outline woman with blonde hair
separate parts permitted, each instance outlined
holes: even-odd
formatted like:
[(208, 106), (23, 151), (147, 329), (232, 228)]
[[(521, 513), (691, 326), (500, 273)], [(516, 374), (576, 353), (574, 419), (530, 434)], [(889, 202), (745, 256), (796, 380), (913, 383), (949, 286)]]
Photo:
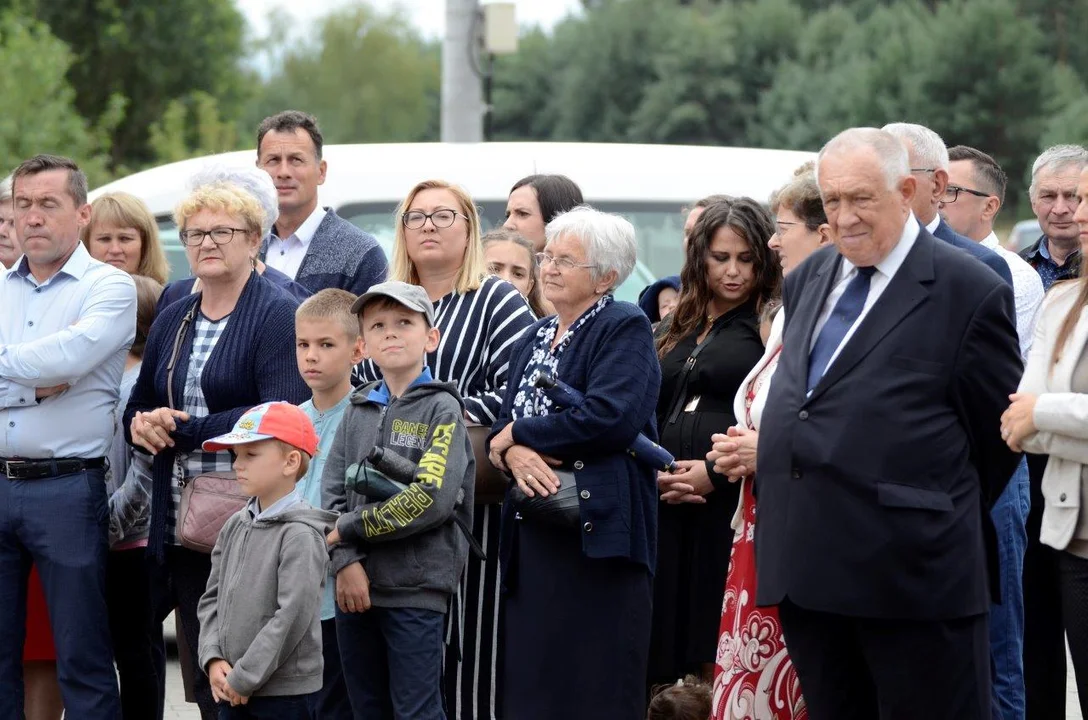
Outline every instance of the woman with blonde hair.
[(310, 394), (295, 364), (294, 315), (297, 303), (254, 269), (266, 213), (253, 194), (234, 184), (219, 182), (195, 188), (174, 210), (180, 238), (201, 289), (161, 309), (148, 336), (141, 368), (124, 414), (125, 438), (138, 450), (153, 456), (151, 517), (148, 529), (148, 554), (163, 565), (163, 576), (182, 621), (183, 635), (179, 640), (188, 648), (196, 698), (203, 720), (212, 720), (218, 715), (207, 677), (197, 661), (199, 630), (196, 608), (210, 575), (210, 555), (183, 547), (176, 519), (183, 485), (201, 473), (232, 471), (231, 453), (201, 451), (203, 441), (229, 431), (247, 409), (268, 401), (303, 402)]
[[(461, 583), (461, 608), (451, 614), (453, 639), (460, 647), (451, 647), (446, 655), (446, 701), (451, 718), (496, 717), (502, 702), (498, 681), (499, 667), (496, 648), (500, 647), (498, 632), (498, 545), (501, 502), (506, 483), (488, 464), (483, 442), (501, 407), (506, 386), (510, 354), (515, 340), (535, 321), (529, 307), (517, 287), (488, 273), (481, 240), (479, 215), (471, 197), (463, 188), (442, 180), (426, 180), (413, 187), (398, 209), (390, 279), (423, 286), (435, 306), (436, 325), (442, 334), (437, 350), (428, 356), (428, 365), (435, 379), (455, 383), (465, 405), (465, 415), (477, 454), (477, 484), (473, 534), (485, 549), (486, 562), (471, 554)], [(366, 382), (378, 379), (378, 369), (368, 361), (359, 366), (359, 375)], [(354, 564), (337, 575), (338, 584), (346, 572), (362, 571)]]
[(112, 265), (133, 275), (143, 275), (165, 285), (169, 277), (169, 267), (159, 236), (157, 224), (153, 215), (143, 201), (128, 193), (116, 192), (100, 196), (91, 205), (91, 220), (81, 231), (81, 238), (89, 253), (97, 260)]

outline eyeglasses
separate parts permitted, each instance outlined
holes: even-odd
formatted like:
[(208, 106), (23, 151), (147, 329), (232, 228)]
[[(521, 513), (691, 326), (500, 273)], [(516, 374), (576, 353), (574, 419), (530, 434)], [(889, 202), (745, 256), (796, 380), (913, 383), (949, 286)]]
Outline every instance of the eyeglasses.
[(567, 271), (576, 268), (594, 268), (598, 266), (594, 264), (577, 263), (566, 257), (555, 257), (548, 253), (540, 253), (535, 256), (541, 268), (553, 262), (559, 271)]
[(197, 246), (203, 243), (205, 237), (210, 236), (213, 242), (217, 245), (222, 245), (231, 242), (235, 234), (240, 232), (244, 233), (248, 231), (244, 228), (217, 227), (207, 231), (195, 229), (191, 230), (183, 230), (179, 232), (179, 240), (185, 246)]
[(776, 219), (775, 222), (776, 229), (776, 233), (780, 236), (783, 234), (793, 226), (801, 224), (800, 222), (790, 221), (781, 221)]
[(964, 187), (949, 184), (941, 198), (941, 202), (946, 203), (954, 203), (957, 199), (960, 193), (963, 192), (983, 198), (987, 198), (991, 195), (980, 191)]
[(442, 229), (450, 227), (453, 225), (457, 217), (461, 217), (468, 221), (467, 217), (452, 210), (442, 209), (429, 214), (421, 211), (410, 211), (402, 214), (402, 223), (408, 229), (421, 229), (428, 219), (430, 219), (435, 228)]
[(938, 168), (911, 168), (910, 171), (912, 173), (935, 173)]

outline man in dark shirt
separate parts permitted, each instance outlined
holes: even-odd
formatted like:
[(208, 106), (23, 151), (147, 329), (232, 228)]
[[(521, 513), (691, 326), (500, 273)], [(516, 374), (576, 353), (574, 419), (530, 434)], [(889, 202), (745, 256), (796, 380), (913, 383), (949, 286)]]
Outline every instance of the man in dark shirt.
[(1034, 267), (1039, 274), (1046, 290), (1057, 281), (1078, 277), (1081, 257), (1078, 225), (1072, 218), (1077, 208), (1076, 189), (1080, 173), (1088, 163), (1088, 149), (1074, 145), (1058, 145), (1045, 150), (1034, 163), (1029, 193), (1032, 207), (1038, 219), (1044, 234), (1038, 241), (1021, 253), (1021, 257)]

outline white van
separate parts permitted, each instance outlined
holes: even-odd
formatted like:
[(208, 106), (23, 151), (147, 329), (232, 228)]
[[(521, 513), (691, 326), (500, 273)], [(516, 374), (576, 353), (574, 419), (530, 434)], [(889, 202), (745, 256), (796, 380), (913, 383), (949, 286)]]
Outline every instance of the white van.
[[(683, 261), (681, 246), (684, 207), (707, 194), (746, 195), (765, 203), (772, 191), (786, 183), (796, 167), (815, 157), (809, 152), (692, 146), (518, 142), (514, 143), (472, 143), (358, 144), (325, 146), (323, 155), (328, 164), (327, 178), (319, 193), (319, 202), (378, 238), (388, 256), (392, 245), (395, 208), (416, 182), (435, 177), (464, 185), (479, 207), (485, 231), (503, 222), (507, 195), (515, 181), (534, 173), (564, 173), (580, 186), (586, 201), (597, 208), (626, 216), (636, 227), (639, 240), (639, 266), (616, 296), (634, 302), (639, 291), (656, 277), (678, 273)], [(90, 199), (108, 191), (126, 191), (146, 201), (158, 221), (175, 279), (186, 276), (189, 269), (170, 214), (185, 192), (188, 179), (199, 169), (211, 163), (233, 166), (253, 165), (257, 159), (255, 149), (181, 161), (131, 175), (96, 189)]]

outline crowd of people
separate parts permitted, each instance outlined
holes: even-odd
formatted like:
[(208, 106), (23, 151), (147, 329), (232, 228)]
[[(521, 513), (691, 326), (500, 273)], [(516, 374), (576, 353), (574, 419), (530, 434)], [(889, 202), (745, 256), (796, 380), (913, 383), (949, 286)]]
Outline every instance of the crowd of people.
[(421, 179), (399, 204), (391, 258), (372, 237), (317, 203), (326, 168), (317, 120), (292, 110), (261, 122), (253, 168), (207, 167), (194, 175), (174, 213), (191, 276), (172, 283), (155, 219), (136, 196), (110, 192), (88, 204), (86, 177), (70, 159), (42, 154), (23, 162), (0, 187), (0, 476), (0, 605), (16, 610), (0, 618), (0, 718), (146, 720), (163, 717), (167, 666), (162, 624), (174, 612), (186, 694), (204, 717), (331, 720), (395, 718), (741, 720), (1064, 718), (1066, 636), (1082, 700), (1088, 706), (1088, 625), (1079, 602), (1088, 587), (1088, 367), (1082, 356), (1088, 337), (1088, 283), (1080, 278), (1081, 246), (1088, 246), (1088, 150), (1073, 145), (1048, 148), (1033, 166), (1030, 200), (1045, 234), (1020, 256), (1001, 247), (992, 228), (1005, 200), (1006, 175), (984, 149), (948, 146), (927, 127), (902, 123), (844, 130), (767, 199), (712, 195), (692, 203), (684, 225), (682, 273), (646, 287), (637, 306), (613, 298), (636, 264), (637, 236), (629, 220), (587, 206), (575, 181), (560, 175), (532, 175), (512, 185), (505, 224), (486, 233), (472, 196), (450, 180)]

